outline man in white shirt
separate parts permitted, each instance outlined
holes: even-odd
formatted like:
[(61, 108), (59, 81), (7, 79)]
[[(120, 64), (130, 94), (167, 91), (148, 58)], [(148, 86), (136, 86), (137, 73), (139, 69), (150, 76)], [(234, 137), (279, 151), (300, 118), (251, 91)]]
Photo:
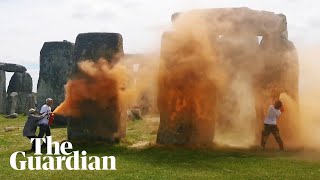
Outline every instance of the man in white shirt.
[[(51, 112), (51, 107), (53, 103), (53, 100), (51, 98), (47, 98), (46, 100), (46, 104), (45, 104), (41, 107), (40, 114), (42, 115), (46, 114), (46, 116), (39, 121), (39, 125), (40, 129), (38, 136), (38, 138), (43, 138), (45, 134), (47, 136), (51, 136), (50, 126), (48, 125), (49, 119)], [(43, 144), (44, 146), (46, 145), (44, 144)]]
[(266, 146), (267, 139), (271, 132), (273, 134), (278, 144), (279, 144), (280, 150), (284, 150), (283, 142), (280, 136), (278, 127), (277, 126), (277, 121), (283, 110), (282, 106), (282, 102), (278, 100), (279, 101), (276, 101), (274, 105), (270, 105), (264, 122), (264, 129), (262, 133), (261, 144), (262, 148), (265, 149), (265, 144)]

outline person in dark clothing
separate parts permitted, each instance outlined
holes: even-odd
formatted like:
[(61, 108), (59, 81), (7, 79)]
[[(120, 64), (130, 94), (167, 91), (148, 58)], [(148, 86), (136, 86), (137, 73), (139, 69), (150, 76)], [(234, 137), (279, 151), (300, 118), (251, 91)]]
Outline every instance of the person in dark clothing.
[[(25, 124), (23, 131), (23, 135), (31, 140), (31, 138), (36, 138), (37, 136), (35, 135), (39, 120), (43, 119), (47, 114), (40, 115), (36, 115), (36, 113), (35, 109), (30, 109), (29, 111), (28, 118)], [(35, 149), (35, 141), (33, 141), (31, 149), (32, 150), (34, 151)]]

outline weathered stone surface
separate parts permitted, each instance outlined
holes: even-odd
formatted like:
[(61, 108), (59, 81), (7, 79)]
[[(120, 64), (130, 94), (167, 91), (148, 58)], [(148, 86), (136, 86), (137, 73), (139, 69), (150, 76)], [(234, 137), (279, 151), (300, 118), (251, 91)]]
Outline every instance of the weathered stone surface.
[(6, 101), (6, 76), (5, 71), (1, 70), (0, 71), (0, 114), (3, 113), (5, 113), (6, 109), (5, 107)]
[[(117, 53), (123, 54), (123, 40), (121, 34), (117, 33), (82, 33), (77, 36), (75, 45), (74, 56), (74, 70), (76, 73), (77, 69), (77, 63), (83, 60), (91, 60), (96, 61), (100, 59), (100, 58), (104, 58), (105, 59), (111, 63), (112, 57)], [(116, 63), (117, 62), (112, 62), (112, 63)]]
[[(12, 119), (14, 119), (18, 117), (18, 114), (16, 113), (11, 113), (13, 114), (6, 115), (5, 118)], [(6, 129), (6, 131), (11, 131), (8, 129)]]
[(18, 94), (17, 92), (13, 92), (9, 94), (7, 98), (7, 114), (11, 114), (16, 113), (18, 104)]
[(45, 99), (49, 97), (54, 100), (53, 109), (60, 105), (64, 100), (64, 86), (67, 82), (67, 80), (71, 72), (73, 65), (73, 53), (74, 47), (73, 43), (66, 41), (61, 42), (45, 42), (41, 50), (40, 55), (40, 69), (38, 82), (37, 87), (37, 107), (39, 110), (44, 103), (45, 103)]
[[(161, 61), (159, 73), (158, 96), (158, 106), (160, 114), (160, 124), (157, 136), (157, 143), (162, 144), (186, 145), (190, 144), (203, 145), (212, 143), (214, 134), (215, 118), (214, 111), (216, 104), (216, 89), (215, 84), (206, 77), (203, 77), (203, 72), (206, 68), (203, 66), (210, 66), (211, 64), (200, 63), (196, 59), (192, 59), (191, 54), (194, 58), (196, 54), (184, 53), (189, 51), (190, 47), (184, 45), (183, 41), (179, 42), (176, 32), (167, 32), (163, 34), (161, 50)], [(191, 59), (182, 63), (183, 59)], [(176, 54), (181, 54), (181, 56), (176, 56)], [(197, 109), (197, 106), (202, 109)], [(192, 70), (193, 67), (196, 71)]]
[(287, 33), (287, 25), (286, 16), (282, 14), (276, 14), (272, 12), (264, 11), (259, 11), (250, 9), (245, 7), (239, 8), (222, 8), (200, 9), (183, 12), (174, 13), (171, 18), (174, 23), (179, 20), (180, 17), (185, 16), (196, 16), (201, 18), (211, 30), (218, 34), (235, 34), (240, 33), (253, 34), (261, 36), (267, 34), (275, 32), (280, 32)]
[[(192, 109), (183, 111), (184, 104), (192, 104), (191, 95), (184, 83), (175, 89), (171, 88), (172, 81), (178, 77), (181, 72), (173, 73), (175, 66), (185, 66), (188, 61), (178, 64), (177, 56), (183, 56), (190, 52), (195, 58), (199, 48), (191, 43), (197, 43), (192, 39), (208, 39), (204, 47), (214, 47), (217, 58), (223, 63), (223, 67), (231, 71), (224, 72), (227, 84), (220, 87), (216, 101), (219, 106), (216, 113), (212, 113), (211, 116), (217, 116), (215, 128), (220, 128), (226, 125), (229, 132), (234, 135), (237, 129), (229, 127), (236, 124), (240, 118), (240, 112), (244, 112), (241, 108), (247, 107), (251, 111), (245, 110), (245, 119), (251, 122), (252, 126), (247, 126), (248, 130), (243, 130), (237, 135), (242, 136), (247, 131), (251, 131), (250, 145), (258, 145), (261, 136), (261, 132), (266, 109), (285, 92), (291, 99), (290, 105), (282, 115), (279, 121), (279, 126), (287, 147), (292, 147), (300, 141), (299, 132), (294, 131), (299, 129), (298, 114), (298, 96), (299, 72), (298, 57), (293, 43), (288, 40), (287, 20), (285, 15), (264, 11), (257, 11), (246, 8), (223, 8), (219, 9), (202, 9), (172, 14), (173, 32), (164, 34), (161, 49), (161, 68), (166, 70), (168, 74), (160, 74), (158, 101), (158, 105), (160, 113), (160, 124), (157, 138), (157, 142), (163, 144), (191, 144), (190, 139), (193, 135), (195, 126), (204, 122), (197, 121), (197, 117), (191, 117), (196, 113), (190, 113)], [(189, 25), (192, 19), (193, 24), (197, 24), (205, 29), (206, 33), (198, 36), (196, 29)], [(188, 72), (185, 76), (192, 75), (196, 77), (194, 71), (204, 70), (195, 65), (192, 69), (188, 66), (184, 67)], [(185, 43), (175, 49), (180, 38), (176, 38), (182, 32)], [(188, 42), (186, 28), (190, 28), (193, 33)], [(252, 99), (242, 99), (241, 94), (249, 93)], [(177, 104), (174, 98), (170, 99), (170, 94), (174, 94), (176, 99), (186, 103)], [(239, 86), (248, 91), (243, 92), (235, 87)], [(262, 36), (262, 40), (259, 45), (257, 36)], [(221, 130), (221, 134), (228, 134), (228, 131)], [(219, 113), (220, 110), (229, 114)], [(166, 43), (170, 39), (173, 43)], [(188, 50), (182, 51), (187, 46)], [(243, 101), (247, 103), (244, 107)], [(198, 84), (191, 87), (197, 87)]]
[(36, 105), (35, 97), (34, 94), (29, 94), (27, 98), (26, 107), (24, 113), (27, 114), (28, 114), (30, 108), (31, 110), (31, 108), (35, 109), (36, 108), (35, 104)]
[(28, 95), (32, 93), (32, 79), (29, 73), (25, 72), (21, 73), (17, 72), (15, 72), (11, 78), (9, 84), (7, 92), (8, 96), (9, 95), (13, 92), (18, 92), (17, 101), (16, 113), (25, 113), (26, 104)]
[[(285, 142), (287, 148), (294, 147), (296, 148), (299, 143), (302, 139), (297, 129), (302, 125), (299, 118), (298, 112), (299, 88), (299, 61), (297, 53), (293, 43), (288, 40), (284, 35), (270, 37), (266, 36), (261, 40), (261, 54), (263, 58), (261, 59), (264, 63), (265, 67), (257, 77), (257, 81), (255, 85), (258, 93), (256, 95), (258, 112), (256, 117), (262, 118), (266, 115), (265, 112), (266, 107), (272, 102), (279, 99), (282, 93), (286, 93), (292, 100), (289, 107), (285, 105), (286, 112), (283, 112), (277, 124), (281, 131), (281, 135)], [(276, 144), (272, 138), (270, 144), (276, 147)], [(260, 127), (258, 131), (262, 131)]]
[[(86, 99), (80, 102), (78, 106), (81, 113), (81, 118), (73, 118), (68, 121), (68, 140), (74, 143), (79, 143), (118, 142), (125, 132), (125, 127), (122, 123), (121, 118), (121, 113), (118, 102), (118, 94), (116, 93), (109, 101), (108, 99), (107, 107), (103, 108), (95, 101), (90, 99)], [(87, 33), (83, 34), (79, 34), (76, 39), (74, 55), (74, 65), (83, 60), (91, 60), (96, 61), (102, 58), (106, 59), (111, 64), (117, 63), (118, 56), (123, 54), (122, 36), (117, 33)], [(84, 80), (90, 77), (82, 76), (84, 72), (80, 72), (75, 68), (74, 72), (79, 78)], [(115, 85), (108, 90), (114, 91)], [(89, 79), (90, 82), (93, 79)], [(75, 89), (71, 91), (77, 91)]]
[(23, 92), (32, 93), (32, 79), (29, 73), (23, 72), (25, 73), (21, 73), (17, 72), (15, 73), (14, 73), (10, 80), (9, 85), (7, 91), (8, 95), (9, 94), (12, 92)]
[(134, 121), (135, 120), (142, 120), (142, 115), (141, 110), (137, 107), (135, 107), (129, 110), (127, 110), (127, 116), (130, 120)]
[(37, 102), (37, 93), (33, 92), (32, 94), (33, 94), (35, 101), (35, 106), (36, 104), (36, 108), (38, 103)]
[(27, 70), (24, 66), (16, 64), (8, 63), (1, 63), (0, 61), (0, 70), (2, 70), (8, 72), (26, 72)]

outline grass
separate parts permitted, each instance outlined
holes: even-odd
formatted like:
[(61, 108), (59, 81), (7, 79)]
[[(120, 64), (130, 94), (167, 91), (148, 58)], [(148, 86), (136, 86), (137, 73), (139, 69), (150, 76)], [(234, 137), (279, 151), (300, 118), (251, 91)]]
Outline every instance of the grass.
[[(89, 156), (95, 155), (100, 156), (114, 155), (117, 160), (117, 171), (69, 171), (65, 170), (61, 171), (16, 171), (11, 168), (9, 164), (9, 158), (12, 153), (16, 151), (25, 151), (29, 149), (30, 145), (27, 138), (22, 137), (22, 130), (26, 117), (22, 116), (16, 119), (6, 119), (1, 116), (0, 121), (0, 179), (320, 179), (320, 161), (315, 159), (309, 160), (305, 160), (305, 152), (266, 152), (243, 150), (223, 150), (209, 148), (195, 149), (176, 147), (162, 147), (154, 145), (148, 145), (145, 147), (140, 147), (141, 142), (150, 142), (154, 144), (156, 136), (157, 122), (147, 120), (130, 122), (127, 129), (127, 136), (119, 145), (104, 145), (77, 147), (75, 148), (87, 151)], [(53, 128), (52, 133), (54, 141), (61, 141), (66, 140), (66, 128)], [(8, 131), (3, 130), (8, 127), (15, 127)], [(27, 156), (33, 155), (28, 153)]]

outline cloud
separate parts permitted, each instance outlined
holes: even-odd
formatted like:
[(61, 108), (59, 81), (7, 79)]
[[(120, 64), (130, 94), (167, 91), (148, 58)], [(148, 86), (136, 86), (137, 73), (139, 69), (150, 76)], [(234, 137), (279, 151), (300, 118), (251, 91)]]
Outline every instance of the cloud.
[[(320, 3), (315, 0), (306, 1), (278, 0), (263, 1), (249, 0), (230, 0), (226, 1), (216, 0), (149, 0), (68, 0), (57, 0), (53, 1), (47, 0), (33, 0), (32, 2), (25, 0), (0, 0), (0, 20), (1, 24), (0, 33), (0, 61), (15, 63), (21, 64), (25, 66), (33, 66), (36, 70), (39, 66), (39, 58), (41, 47), (45, 41), (53, 41), (66, 40), (74, 42), (77, 34), (84, 32), (118, 32), (122, 34), (124, 38), (124, 50), (128, 53), (142, 53), (148, 51), (157, 51), (160, 45), (161, 35), (171, 24), (170, 20), (171, 14), (177, 11), (183, 11), (198, 8), (239, 7), (247, 6), (254, 9), (273, 11), (277, 13), (283, 13), (287, 15), (289, 31), (289, 36), (300, 49), (305, 45), (317, 43), (320, 39), (318, 32), (320, 31), (318, 7)], [(36, 72), (34, 71), (32, 76), (34, 76), (34, 84), (36, 84)]]

